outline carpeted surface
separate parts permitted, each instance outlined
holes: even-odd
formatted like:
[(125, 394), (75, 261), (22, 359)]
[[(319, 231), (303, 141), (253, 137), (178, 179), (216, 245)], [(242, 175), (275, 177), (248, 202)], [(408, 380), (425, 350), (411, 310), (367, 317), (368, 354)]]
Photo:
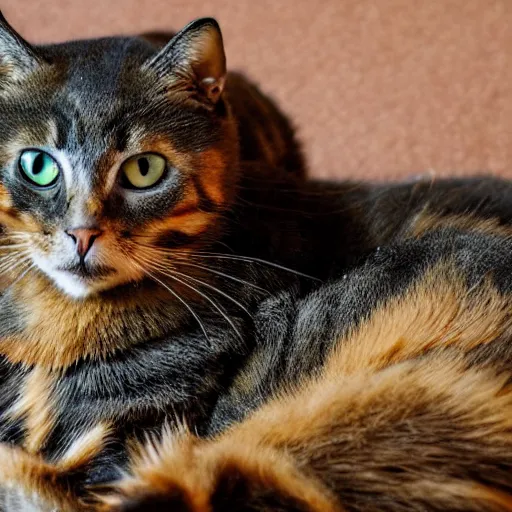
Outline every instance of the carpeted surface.
[(195, 17), (210, 15), (217, 17), (223, 30), (229, 67), (245, 71), (275, 97), (296, 123), (311, 165), (311, 173), (318, 176), (376, 178), (407, 176), (429, 172), (437, 175), (486, 171), (512, 176), (512, 0), (150, 0), (2, 0), (2, 9), (7, 18), (25, 37), (35, 43), (122, 33), (133, 33), (155, 29), (177, 29)]

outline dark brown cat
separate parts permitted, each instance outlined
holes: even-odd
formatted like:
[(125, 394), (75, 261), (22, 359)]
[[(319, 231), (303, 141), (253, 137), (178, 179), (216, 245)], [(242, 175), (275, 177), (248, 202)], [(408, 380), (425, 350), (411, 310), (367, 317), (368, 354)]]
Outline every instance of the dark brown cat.
[[(232, 205), (242, 180), (300, 179), (304, 174), (303, 161), (290, 125), (273, 104), (238, 74), (227, 74), (221, 33), (214, 19), (194, 21), (159, 49), (145, 38), (109, 38), (33, 48), (2, 19), (0, 25), (0, 152), (1, 294), (0, 351), (2, 356), (0, 440), (22, 446), (25, 452), (52, 461), (83, 434), (98, 432), (98, 424), (111, 431), (121, 448), (101, 457), (85, 470), (70, 471), (78, 485), (112, 479), (127, 457), (123, 446), (128, 436), (138, 437), (150, 427), (160, 425), (168, 413), (196, 416), (198, 395), (212, 395), (224, 370), (224, 361), (241, 347), (241, 320), (230, 316), (229, 304), (244, 315), (257, 295), (253, 293), (235, 300), (229, 286), (217, 286), (225, 278), (237, 289), (257, 290), (257, 285), (231, 274), (229, 253), (220, 265), (196, 254), (220, 248), (214, 244), (227, 236), (234, 222)], [(127, 352), (145, 347), (157, 350), (148, 360)], [(131, 407), (123, 397), (125, 385), (137, 394)], [(19, 510), (21, 505), (6, 495), (6, 509)], [(211, 350), (217, 337), (230, 349)], [(191, 355), (190, 366), (177, 355), (184, 349)], [(194, 326), (196, 341), (189, 344), (188, 324)], [(197, 370), (210, 367), (209, 380), (198, 375)], [(145, 367), (137, 370), (128, 361), (132, 356)], [(163, 263), (172, 255), (176, 256), (172, 268)], [(148, 388), (151, 380), (163, 387)], [(25, 476), (33, 475), (33, 470), (21, 470)], [(88, 385), (81, 377), (86, 370)], [(255, 230), (251, 243), (259, 239)], [(144, 375), (142, 382), (130, 380)]]
[(0, 312), (0, 482), (2, 511), (152, 511), (229, 512), (298, 511), (512, 510), (511, 296), (512, 292), (512, 184), (489, 178), (376, 186), (352, 183), (333, 185), (305, 182), (298, 148), (280, 113), (239, 77), (226, 77), (220, 32), (213, 19), (194, 21), (160, 50), (140, 38), (107, 39), (33, 48), (4, 22), (0, 28), (1, 69), (0, 198), (2, 294)]

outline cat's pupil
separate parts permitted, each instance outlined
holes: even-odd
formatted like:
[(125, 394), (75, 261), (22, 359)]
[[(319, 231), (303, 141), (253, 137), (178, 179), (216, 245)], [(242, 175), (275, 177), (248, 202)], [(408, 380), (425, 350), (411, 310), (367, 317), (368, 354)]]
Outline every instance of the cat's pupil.
[(34, 159), (33, 164), (32, 171), (33, 175), (37, 175), (43, 170), (44, 162), (44, 158), (42, 154), (38, 154), (36, 158)]
[(141, 175), (145, 177), (148, 174), (149, 170), (149, 163), (147, 158), (141, 158), (138, 160), (138, 164)]

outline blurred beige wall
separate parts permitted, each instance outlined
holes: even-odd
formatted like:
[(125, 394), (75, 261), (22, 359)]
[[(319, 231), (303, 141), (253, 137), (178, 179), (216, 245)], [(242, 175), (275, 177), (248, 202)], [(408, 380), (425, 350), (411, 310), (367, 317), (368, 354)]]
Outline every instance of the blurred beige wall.
[(312, 174), (323, 176), (379, 178), (405, 176), (429, 172), (439, 175), (488, 171), (512, 177), (512, 0), (173, 0), (2, 0), (2, 9), (9, 21), (28, 39), (36, 43), (158, 29), (177, 29), (195, 17), (210, 15), (217, 17), (223, 30), (229, 67), (244, 70), (277, 99), (297, 125), (309, 158)]

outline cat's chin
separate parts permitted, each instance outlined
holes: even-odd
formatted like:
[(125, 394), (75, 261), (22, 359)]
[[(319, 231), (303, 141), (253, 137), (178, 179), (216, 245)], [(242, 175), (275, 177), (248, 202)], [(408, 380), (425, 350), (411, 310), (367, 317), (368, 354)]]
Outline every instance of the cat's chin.
[(75, 299), (84, 299), (106, 290), (113, 288), (124, 283), (119, 279), (113, 277), (106, 279), (86, 279), (65, 271), (54, 270), (46, 273), (51, 279), (56, 286), (58, 288), (67, 295)]
[(80, 275), (79, 273), (68, 270), (53, 267), (46, 259), (36, 257), (32, 258), (35, 264), (44, 275), (61, 291), (66, 295), (74, 299), (82, 300), (105, 291), (138, 279), (139, 275), (129, 275), (125, 273), (113, 271), (107, 275), (93, 277), (95, 276)]
[(103, 284), (100, 282), (93, 282), (75, 276), (67, 272), (55, 271), (51, 277), (56, 286), (67, 295), (76, 299), (83, 299), (95, 294), (105, 288), (97, 285)]

